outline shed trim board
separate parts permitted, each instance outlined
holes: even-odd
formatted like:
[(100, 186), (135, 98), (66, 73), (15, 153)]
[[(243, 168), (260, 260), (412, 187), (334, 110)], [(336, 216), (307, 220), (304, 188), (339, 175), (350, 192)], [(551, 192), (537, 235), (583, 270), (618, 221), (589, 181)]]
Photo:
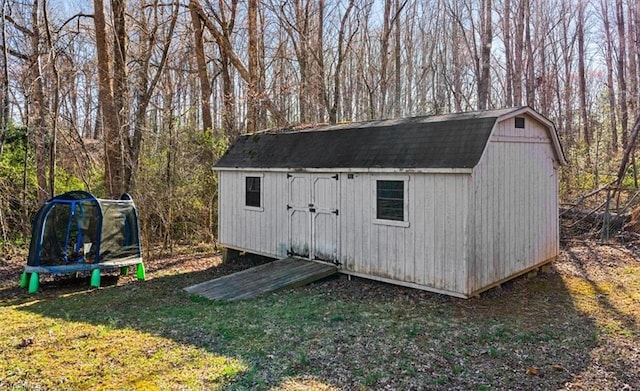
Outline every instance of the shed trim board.
[[(321, 173), (415, 173), (438, 174), (471, 174), (474, 170), (470, 168), (325, 168), (283, 168), (259, 167), (257, 168), (251, 168), (251, 171), (270, 172), (278, 172), (293, 173), (298, 172)], [(216, 167), (216, 171), (239, 171), (246, 172), (247, 168), (235, 167)]]
[[(559, 251), (558, 194), (558, 170), (566, 161), (553, 124), (528, 107), (324, 127), (297, 132), (238, 137), (216, 167), (219, 177), (219, 243), (226, 247), (277, 258), (295, 256), (335, 263), (341, 273), (467, 298), (555, 259)], [(261, 209), (245, 207), (244, 195), (246, 176), (260, 176)], [(354, 167), (306, 167), (311, 155), (330, 165), (341, 162), (364, 163)], [(349, 156), (349, 146), (339, 144), (336, 158), (331, 156), (332, 146), (342, 138), (366, 143), (353, 148), (354, 156)], [(375, 143), (391, 140), (388, 135), (397, 136), (388, 150)], [(424, 158), (416, 143), (436, 155)], [(397, 157), (403, 143), (407, 145), (407, 156)], [(398, 162), (401, 166), (376, 167), (383, 162)], [(457, 142), (463, 146), (462, 155), (457, 161)], [(434, 137), (440, 149), (428, 145), (430, 137)], [(474, 130), (473, 118), (478, 118), (478, 125), (485, 130)], [(446, 134), (450, 122), (456, 138)], [(402, 181), (404, 185), (383, 183), (377, 181)], [(364, 137), (374, 129), (374, 141)], [(317, 135), (328, 130), (332, 132), (330, 137)], [(377, 215), (378, 205), (385, 210)], [(417, 161), (428, 166), (416, 166)], [(465, 142), (468, 132), (473, 135)], [(440, 166), (447, 161), (450, 167)]]

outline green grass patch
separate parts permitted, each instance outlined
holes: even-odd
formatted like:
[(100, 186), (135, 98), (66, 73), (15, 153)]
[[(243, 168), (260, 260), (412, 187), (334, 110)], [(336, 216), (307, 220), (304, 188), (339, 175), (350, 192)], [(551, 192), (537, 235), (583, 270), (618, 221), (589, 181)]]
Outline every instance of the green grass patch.
[[(294, 290), (274, 293), (254, 300), (229, 303), (213, 302), (184, 294), (182, 288), (237, 269), (222, 265), (183, 272), (180, 263), (150, 269), (148, 281), (139, 282), (128, 276), (105, 288), (88, 290), (83, 279), (68, 284), (44, 282), (40, 293), (30, 296), (13, 286), (0, 289), (0, 316), (4, 322), (0, 332), (0, 389), (193, 389), (256, 390), (349, 389), (557, 389), (582, 381), (600, 364), (597, 357), (615, 357), (608, 347), (638, 346), (637, 327), (640, 315), (636, 300), (640, 286), (640, 266), (612, 270), (606, 280), (597, 282), (555, 274), (520, 280), (476, 299), (462, 300), (360, 279), (339, 278)], [(617, 361), (606, 361), (608, 377), (579, 386), (605, 389), (633, 383), (628, 374), (636, 359), (631, 353)], [(621, 278), (626, 289), (613, 289)]]

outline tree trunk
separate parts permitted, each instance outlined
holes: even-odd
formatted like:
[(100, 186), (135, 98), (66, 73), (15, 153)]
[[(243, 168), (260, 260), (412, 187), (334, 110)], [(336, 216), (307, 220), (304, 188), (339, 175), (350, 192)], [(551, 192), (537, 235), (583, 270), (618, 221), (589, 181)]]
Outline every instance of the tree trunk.
[(379, 98), (378, 119), (386, 118), (386, 108), (388, 81), (387, 68), (388, 70), (389, 44), (389, 40), (392, 26), (391, 17), (391, 0), (384, 0), (383, 29), (380, 46), (380, 66), (379, 85), (380, 89)]
[(236, 124), (235, 105), (235, 95), (233, 82), (231, 72), (231, 67), (230, 60), (225, 55), (221, 55), (221, 72), (223, 85), (222, 88), (223, 97), (222, 95), (223, 105), (222, 122), (225, 133), (229, 135), (236, 135), (238, 132)]
[(8, 62), (8, 52), (6, 34), (5, 13), (7, 0), (2, 0), (0, 13), (1, 15), (2, 25), (0, 28), (2, 43), (2, 81), (0, 84), (0, 97), (1, 101), (0, 114), (0, 160), (2, 158), (4, 145), (8, 128), (10, 111), (9, 98), (9, 85)]
[(207, 72), (207, 64), (204, 49), (204, 45), (203, 36), (204, 32), (200, 18), (192, 3), (189, 3), (190, 14), (194, 31), (195, 54), (198, 70), (198, 74), (200, 85), (201, 107), (203, 127), (203, 130), (213, 129), (213, 123), (210, 102), (210, 98), (212, 94), (211, 88)]
[(48, 198), (47, 189), (47, 180), (46, 176), (47, 156), (46, 113), (44, 87), (44, 75), (42, 70), (40, 22), (40, 4), (38, 0), (35, 0), (32, 6), (31, 17), (32, 26), (31, 43), (32, 54), (31, 59), (31, 75), (30, 80), (31, 84), (30, 99), (32, 118), (29, 119), (29, 125), (33, 130), (35, 141), (35, 147), (37, 190), (38, 203), (42, 203)]
[(51, 120), (51, 133), (49, 149), (49, 194), (51, 197), (55, 196), (56, 168), (57, 139), (59, 110), (60, 102), (60, 77), (57, 65), (57, 55), (56, 48), (53, 41), (47, 13), (47, 1), (43, 0), (43, 16), (44, 26), (47, 38), (48, 48), (50, 52), (49, 59), (54, 81), (53, 91), (50, 92), (53, 94), (53, 105), (50, 112), (53, 113)]
[(122, 152), (119, 117), (115, 102), (112, 81), (111, 69), (113, 64), (108, 48), (106, 25), (103, 0), (94, 0), (94, 21), (96, 33), (96, 48), (99, 66), (98, 70), (99, 100), (102, 116), (105, 150), (105, 187), (107, 196), (116, 197), (123, 192)]
[(354, 6), (354, 0), (350, 0), (347, 8), (342, 18), (338, 35), (338, 49), (336, 65), (334, 76), (334, 80), (332, 104), (329, 113), (329, 121), (332, 125), (337, 123), (337, 115), (339, 107), (340, 98), (341, 80), (342, 75), (341, 74), (345, 56), (355, 32), (348, 38), (345, 45), (345, 36), (347, 24), (352, 10)]
[(525, 4), (525, 44), (527, 60), (526, 63), (526, 104), (531, 107), (535, 107), (535, 82), (534, 65), (533, 44), (531, 36), (531, 9), (530, 0), (524, 0)]
[[(120, 176), (118, 186), (118, 193), (129, 192), (129, 166), (133, 163), (126, 160), (128, 156), (125, 151), (125, 139), (127, 139), (131, 128), (130, 121), (130, 115), (131, 101), (129, 98), (128, 82), (127, 43), (128, 39), (126, 25), (126, 7), (125, 0), (111, 0), (111, 5), (113, 16), (113, 29), (114, 31), (112, 49), (113, 47), (113, 69), (114, 102), (118, 115), (118, 119), (120, 128), (118, 132), (117, 148), (119, 148), (119, 161), (113, 164), (119, 164)], [(117, 192), (111, 196), (118, 197)]]
[(248, 0), (248, 9), (247, 13), (248, 25), (248, 66), (249, 76), (247, 92), (247, 108), (246, 129), (248, 133), (253, 133), (257, 131), (259, 97), (258, 88), (259, 69), (258, 60), (259, 56), (258, 45), (258, 28), (257, 24), (258, 4), (257, 0)]
[(584, 41), (585, 5), (584, 1), (580, 1), (578, 8), (577, 33), (578, 49), (578, 64), (579, 92), (580, 112), (583, 131), (583, 138), (586, 144), (590, 145), (591, 142), (586, 103), (586, 88), (585, 65), (585, 48)]
[(481, 56), (480, 63), (480, 71), (477, 82), (478, 84), (478, 108), (482, 110), (486, 109), (488, 104), (490, 81), (490, 72), (491, 46), (493, 38), (492, 29), (492, 4), (491, 0), (485, 0), (481, 2), (482, 7), (480, 15), (481, 29), (480, 34), (481, 48), (480, 52)]
[(510, 25), (511, 20), (511, 4), (510, 0), (504, 0), (503, 21), (503, 34), (505, 57), (505, 103), (507, 107), (511, 107), (514, 105), (513, 92), (513, 63), (511, 47), (511, 39), (512, 33)]
[[(393, 109), (394, 117), (397, 118), (401, 117), (402, 113), (401, 99), (402, 95), (401, 63), (401, 32), (400, 23), (395, 23), (394, 36), (395, 40), (394, 45), (394, 92)], [(401, 9), (399, 0), (394, 0), (394, 8), (397, 10)]]
[(608, 0), (602, 0), (601, 3), (603, 19), (603, 24), (605, 35), (605, 43), (606, 47), (605, 52), (605, 56), (607, 72), (607, 91), (609, 107), (609, 119), (612, 143), (611, 141), (611, 148), (614, 152), (618, 150), (618, 134), (616, 116), (617, 111), (615, 94), (613, 72), (613, 61), (612, 59), (614, 47), (612, 40), (608, 12)]
[(638, 59), (637, 57), (640, 51), (640, 41), (636, 41), (636, 40), (640, 34), (635, 33), (640, 27), (638, 24), (638, 8), (639, 6), (637, 1), (631, 1), (627, 3), (628, 10), (627, 17), (627, 24), (628, 28), (627, 35), (628, 60), (627, 62), (628, 66), (627, 79), (629, 80), (628, 87), (628, 95), (630, 98), (628, 104), (628, 108), (629, 112), (634, 113), (638, 107), (640, 100), (638, 85)]
[(317, 63), (316, 81), (317, 89), (317, 115), (316, 117), (318, 122), (325, 122), (325, 115), (328, 111), (328, 104), (327, 87), (325, 81), (325, 65), (324, 56), (326, 49), (324, 45), (325, 4), (323, 0), (318, 0), (318, 20), (317, 18), (318, 28), (315, 53), (316, 53)]
[(523, 72), (524, 64), (523, 56), (524, 50), (524, 26), (527, 21), (525, 20), (527, 4), (527, 0), (523, 0), (518, 3), (518, 10), (515, 28), (514, 57), (513, 70), (514, 68), (513, 77), (513, 104), (516, 106), (522, 106), (522, 101)]
[(620, 106), (620, 119), (622, 130), (622, 143), (625, 148), (627, 145), (629, 136), (628, 125), (627, 91), (625, 70), (626, 44), (624, 18), (623, 0), (616, 0), (616, 16), (618, 31), (619, 50), (617, 64), (617, 71), (619, 94), (619, 98), (618, 102)]

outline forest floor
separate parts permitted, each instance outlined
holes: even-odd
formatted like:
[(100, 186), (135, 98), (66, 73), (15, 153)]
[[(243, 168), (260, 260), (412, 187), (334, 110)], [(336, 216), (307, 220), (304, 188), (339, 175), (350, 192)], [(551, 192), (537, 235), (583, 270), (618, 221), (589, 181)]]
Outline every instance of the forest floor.
[(230, 389), (295, 390), (374, 389), (433, 390), (548, 389), (586, 390), (599, 389), (640, 390), (640, 243), (600, 245), (590, 239), (564, 242), (562, 253), (549, 272), (514, 280), (473, 299), (465, 300), (341, 275), (301, 288), (273, 293), (257, 299), (231, 303), (217, 303), (186, 295), (182, 288), (261, 263), (263, 259), (246, 257), (224, 265), (217, 254), (197, 252), (153, 257), (146, 261), (147, 281), (136, 281), (134, 276), (106, 276), (100, 289), (89, 289), (89, 278), (43, 277), (40, 292), (31, 296), (17, 286), (24, 259), (14, 254), (0, 259), (0, 389)]

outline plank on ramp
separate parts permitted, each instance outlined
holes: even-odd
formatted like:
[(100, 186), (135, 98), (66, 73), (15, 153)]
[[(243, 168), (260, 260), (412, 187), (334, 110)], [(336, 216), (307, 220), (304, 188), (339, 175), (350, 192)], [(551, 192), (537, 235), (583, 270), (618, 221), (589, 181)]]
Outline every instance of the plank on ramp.
[(188, 293), (214, 300), (232, 301), (251, 298), (267, 293), (282, 289), (299, 287), (337, 273), (337, 268), (332, 265), (294, 258), (286, 258), (261, 265), (232, 274), (185, 288)]

